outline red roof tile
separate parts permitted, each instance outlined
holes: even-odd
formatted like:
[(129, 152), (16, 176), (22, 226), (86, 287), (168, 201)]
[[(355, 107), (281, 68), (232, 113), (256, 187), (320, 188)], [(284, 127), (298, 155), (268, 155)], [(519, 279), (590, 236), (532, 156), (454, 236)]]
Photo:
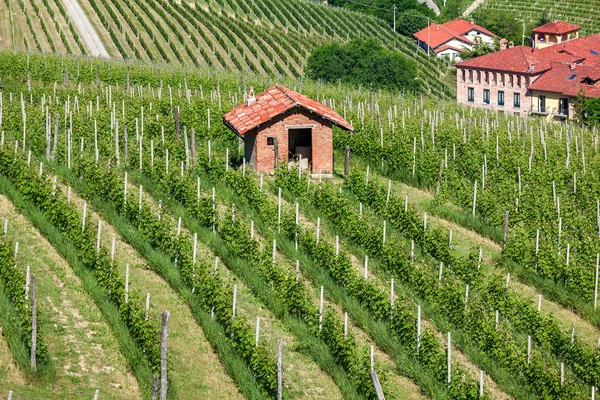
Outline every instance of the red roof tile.
[(461, 19), (455, 19), (455, 20), (440, 24), (433, 23), (412, 35), (417, 39), (425, 43), (433, 49), (438, 47), (453, 39), (469, 44), (473, 42), (464, 35), (473, 30), (495, 37), (496, 35), (484, 28)]
[(293, 91), (281, 85), (277, 84), (256, 96), (255, 102), (249, 105), (246, 102), (234, 108), (223, 116), (224, 123), (236, 133), (242, 135), (253, 129), (259, 125), (267, 122), (277, 116), (295, 107), (300, 107), (313, 112), (319, 115), (323, 118), (344, 129), (354, 131), (352, 125), (346, 121), (330, 108), (314, 100)]
[(532, 33), (536, 33), (559, 34), (564, 34), (573, 32), (582, 28), (577, 25), (572, 24), (562, 21), (554, 21), (535, 28), (532, 31)]
[(445, 28), (449, 29), (461, 35), (467, 34), (469, 32), (473, 30), (480, 31), (478, 32), (484, 33), (493, 37), (498, 37), (496, 35), (485, 28), (462, 19), (456, 19), (442, 24)]
[(456, 68), (470, 68), (483, 69), (507, 72), (530, 74), (538, 74), (551, 68), (551, 62), (569, 62), (574, 61), (574, 56), (567, 54), (542, 51), (546, 49), (536, 50), (522, 46), (515, 47), (503, 50), (460, 62), (456, 64)]
[(573, 65), (564, 63), (552, 64), (552, 69), (544, 74), (529, 85), (528, 89), (533, 90), (557, 93), (569, 96), (577, 96), (582, 89), (586, 97), (600, 97), (600, 88), (599, 83), (592, 85), (585, 83), (584, 79), (588, 77), (594, 80), (600, 79), (600, 65)]
[(456, 64), (456, 68), (471, 68), (528, 74), (539, 74), (550, 69), (552, 63), (561, 62), (569, 63), (574, 62), (585, 62), (589, 64), (593, 63), (600, 62), (600, 34), (596, 34), (576, 39), (570, 40), (566, 42), (540, 49), (533, 49), (528, 47), (520, 46), (492, 53), (482, 56), (460, 62)]

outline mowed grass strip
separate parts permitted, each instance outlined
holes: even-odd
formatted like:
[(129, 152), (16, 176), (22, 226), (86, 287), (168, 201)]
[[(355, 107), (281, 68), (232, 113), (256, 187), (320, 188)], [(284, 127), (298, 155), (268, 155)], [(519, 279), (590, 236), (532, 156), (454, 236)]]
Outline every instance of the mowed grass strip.
[(29, 265), (36, 278), (39, 318), (39, 324), (43, 329), (56, 372), (55, 380), (48, 382), (37, 382), (35, 390), (21, 379), (16, 381), (0, 379), (0, 390), (12, 390), (16, 393), (28, 398), (56, 396), (65, 399), (76, 399), (93, 396), (95, 390), (100, 389), (104, 396), (117, 399), (129, 399), (140, 398), (140, 392), (136, 379), (128, 370), (125, 359), (119, 351), (118, 343), (101, 313), (87, 293), (81, 282), (67, 263), (50, 244), (13, 205), (7, 197), (0, 195), (0, 219), (8, 219), (8, 236), (10, 240), (19, 242), (19, 267)]

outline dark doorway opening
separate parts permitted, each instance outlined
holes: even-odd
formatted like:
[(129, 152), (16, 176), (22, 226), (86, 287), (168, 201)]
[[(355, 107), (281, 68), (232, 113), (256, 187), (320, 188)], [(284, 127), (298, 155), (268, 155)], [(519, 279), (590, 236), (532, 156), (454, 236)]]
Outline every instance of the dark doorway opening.
[(312, 162), (312, 128), (300, 128), (298, 129), (288, 129), (288, 162), (301, 162), (303, 168), (307, 168), (308, 164)]

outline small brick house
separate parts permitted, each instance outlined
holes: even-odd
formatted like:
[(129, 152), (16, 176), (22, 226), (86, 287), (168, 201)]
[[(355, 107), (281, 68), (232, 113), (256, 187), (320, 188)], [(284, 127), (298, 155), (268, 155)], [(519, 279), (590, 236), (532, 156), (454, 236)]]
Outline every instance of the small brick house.
[(327, 175), (333, 173), (333, 155), (332, 132), (333, 125), (351, 131), (355, 129), (334, 111), (318, 102), (278, 84), (255, 96), (251, 87), (246, 101), (223, 115), (223, 122), (245, 142), (245, 161), (259, 173), (270, 173), (274, 171), (276, 164), (295, 165), (300, 164), (303, 169), (310, 168), (312, 173)]

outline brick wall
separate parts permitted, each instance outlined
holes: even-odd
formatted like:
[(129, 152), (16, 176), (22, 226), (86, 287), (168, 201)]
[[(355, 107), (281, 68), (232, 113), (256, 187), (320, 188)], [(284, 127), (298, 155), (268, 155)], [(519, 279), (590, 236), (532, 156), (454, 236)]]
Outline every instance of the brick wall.
[[(472, 70), (473, 74), (473, 79), (469, 78), (469, 69), (464, 68), (465, 72), (465, 79), (463, 80), (462, 67), (457, 70), (457, 103), (468, 105), (479, 108), (485, 108), (502, 111), (512, 114), (518, 113), (522, 116), (527, 116), (531, 108), (531, 95), (527, 88), (527, 82), (532, 83), (540, 75), (527, 77), (523, 75), (504, 73), (496, 73), (480, 70), (480, 75), (478, 79), (477, 70)], [(483, 99), (484, 88), (490, 90), (490, 104), (484, 104)], [(504, 106), (498, 105), (498, 91), (504, 91)], [(474, 102), (468, 102), (468, 90), (471, 86), (474, 90)], [(514, 107), (514, 93), (520, 93), (520, 107)], [(488, 81), (486, 82), (484, 77), (485, 72), (488, 72)], [(520, 78), (520, 85), (517, 83)]]
[(256, 171), (269, 173), (273, 171), (275, 158), (274, 145), (267, 145), (267, 137), (273, 137), (277, 138), (279, 162), (287, 164), (288, 156), (288, 126), (312, 126), (312, 173), (331, 173), (333, 168), (332, 161), (333, 146), (332, 141), (332, 126), (330, 122), (317, 115), (301, 108), (297, 107), (276, 117), (267, 123), (257, 128), (255, 137), (246, 139), (245, 149), (246, 159), (251, 165), (255, 165)]

